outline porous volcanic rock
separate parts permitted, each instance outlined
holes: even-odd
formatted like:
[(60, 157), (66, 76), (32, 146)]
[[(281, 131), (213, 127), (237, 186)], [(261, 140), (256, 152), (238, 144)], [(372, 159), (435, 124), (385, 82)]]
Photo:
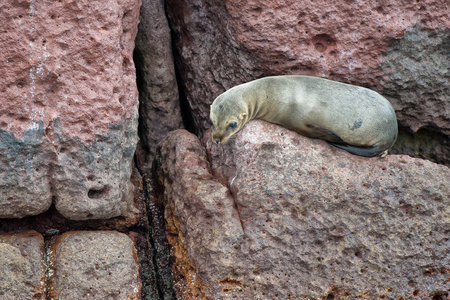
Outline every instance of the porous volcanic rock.
[(138, 99), (132, 55), (137, 28), (140, 0), (132, 0), (117, 2), (85, 1), (20, 1), (6, 0), (0, 4), (2, 31), (0, 38), (0, 68), (2, 72), (0, 117), (0, 218), (20, 218), (45, 211), (54, 202), (58, 211), (71, 220), (110, 218), (128, 214), (131, 206), (132, 188), (130, 181), (131, 163), (137, 140)]
[[(422, 128), (450, 135), (450, 87), (449, 56), (447, 51), (450, 45), (450, 9), (446, 0), (407, 1), (403, 0), (366, 2), (361, 0), (316, 1), (230, 0), (223, 1), (211, 0), (188, 1), (184, 0), (167, 0), (169, 17), (174, 33), (174, 40), (184, 91), (193, 113), (195, 124), (202, 133), (209, 127), (209, 105), (219, 94), (235, 85), (268, 75), (296, 74), (317, 76), (371, 88), (387, 97), (396, 110), (400, 126), (414, 132)], [(414, 149), (407, 152), (414, 154)]]
[(49, 286), (49, 295), (53, 299), (140, 299), (141, 285), (139, 277), (139, 267), (136, 250), (131, 239), (125, 234), (113, 231), (100, 231), (92, 232), (87, 231), (83, 232), (67, 232), (54, 241), (49, 254), (53, 273)]
[(0, 234), (0, 299), (46, 299), (45, 286), (45, 280), (46, 268), (44, 264), (44, 240), (41, 234), (34, 231), (30, 231), (20, 234)]
[(206, 151), (196, 137), (183, 130), (173, 132), (161, 144), (157, 157), (158, 166), (157, 171), (161, 201), (165, 202), (165, 213), (168, 224), (167, 234), (174, 258), (174, 273), (182, 274), (187, 282), (179, 281), (177, 292), (182, 299), (196, 299), (200, 295), (214, 299), (305, 299), (325, 297), (341, 297), (428, 299), (449, 290), (450, 263), (448, 253), (450, 242), (448, 235), (450, 220), (450, 169), (431, 162), (402, 155), (389, 155), (385, 158), (366, 158), (352, 155), (320, 140), (306, 138), (279, 126), (258, 120), (248, 123), (234, 140), (223, 146), (212, 145), (209, 131), (205, 136)]
[[(243, 238), (243, 232), (238, 214), (234, 207), (234, 201), (226, 186), (217, 181), (212, 175), (205, 151), (197, 137), (184, 130), (177, 130), (170, 133), (161, 143), (157, 150), (155, 169), (157, 181), (155, 185), (157, 204), (165, 206), (164, 215), (166, 222), (166, 233), (171, 249), (171, 255), (174, 260), (172, 267), (176, 290), (178, 299), (205, 299), (208, 295), (207, 288), (202, 281), (212, 275), (220, 277), (224, 271), (221, 267), (233, 264), (239, 257), (239, 245)], [(207, 247), (199, 246), (205, 243)], [(200, 261), (197, 257), (205, 258)]]
[(182, 119), (180, 109), (180, 102), (175, 72), (172, 50), (171, 37), (169, 25), (165, 14), (164, 3), (160, 0), (143, 0), (140, 13), (140, 20), (138, 32), (136, 40), (135, 58), (138, 78), (140, 105), (139, 111), (140, 115), (139, 123), (141, 131), (141, 138), (143, 143), (150, 154), (149, 160), (151, 161), (154, 155), (156, 148), (158, 142), (162, 140), (167, 133), (171, 131), (182, 127)]

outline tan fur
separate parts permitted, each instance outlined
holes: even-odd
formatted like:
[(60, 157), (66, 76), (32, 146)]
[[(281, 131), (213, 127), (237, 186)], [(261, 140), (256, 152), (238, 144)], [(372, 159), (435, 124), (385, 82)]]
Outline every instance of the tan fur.
[[(324, 79), (306, 76), (289, 75), (283, 76), (266, 77), (233, 87), (217, 97), (211, 106), (210, 117), (213, 128), (212, 137), (213, 141), (218, 144), (224, 143), (237, 132), (249, 121), (253, 119), (262, 119), (266, 121), (284, 126), (303, 135), (326, 140), (338, 147), (355, 154), (366, 156), (374, 156), (386, 151), (394, 144), (397, 136), (397, 122), (395, 113), (389, 101), (374, 91), (365, 88)], [(236, 128), (230, 128), (233, 122), (236, 122)]]

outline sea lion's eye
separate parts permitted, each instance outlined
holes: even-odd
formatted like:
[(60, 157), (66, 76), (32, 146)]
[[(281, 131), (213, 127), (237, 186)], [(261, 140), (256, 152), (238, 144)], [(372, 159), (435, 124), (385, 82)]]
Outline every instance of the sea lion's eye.
[(237, 123), (235, 122), (231, 122), (229, 125), (229, 127), (233, 129), (237, 127)]

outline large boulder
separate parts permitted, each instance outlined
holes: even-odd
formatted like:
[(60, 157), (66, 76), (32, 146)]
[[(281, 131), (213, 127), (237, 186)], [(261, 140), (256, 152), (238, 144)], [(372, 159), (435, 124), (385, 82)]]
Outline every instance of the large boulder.
[(251, 122), (228, 144), (217, 146), (210, 141), (210, 131), (205, 136), (203, 144), (193, 135), (183, 130), (173, 132), (161, 143), (156, 160), (156, 177), (158, 181), (159, 201), (165, 205), (166, 231), (174, 261), (173, 267), (178, 295), (184, 299), (197, 299), (201, 297), (215, 299), (295, 299), (327, 297), (334, 300), (340, 296), (374, 298), (405, 298), (428, 299), (450, 289), (448, 278), (450, 274), (448, 250), (450, 246), (448, 235), (450, 220), (450, 168), (430, 162), (401, 155), (389, 155), (385, 158), (366, 158), (355, 156), (319, 140), (306, 138), (284, 128), (260, 120)]
[(140, 0), (131, 0), (111, 3), (100, 1), (18, 1), (6, 0), (0, 4), (2, 31), (0, 38), (0, 67), (2, 73), (0, 117), (0, 218), (20, 218), (41, 213), (54, 203), (58, 211), (71, 220), (104, 219), (130, 214), (133, 194), (130, 181), (132, 160), (137, 141), (138, 95), (135, 79), (135, 69), (132, 56), (137, 28)]

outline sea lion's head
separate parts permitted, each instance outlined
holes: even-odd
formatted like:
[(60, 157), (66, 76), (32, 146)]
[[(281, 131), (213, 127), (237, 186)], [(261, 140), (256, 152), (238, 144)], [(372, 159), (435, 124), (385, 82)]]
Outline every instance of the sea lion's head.
[(241, 102), (233, 101), (225, 91), (225, 93), (216, 98), (210, 108), (210, 119), (212, 130), (212, 141), (217, 144), (224, 144), (248, 122), (248, 114)]

